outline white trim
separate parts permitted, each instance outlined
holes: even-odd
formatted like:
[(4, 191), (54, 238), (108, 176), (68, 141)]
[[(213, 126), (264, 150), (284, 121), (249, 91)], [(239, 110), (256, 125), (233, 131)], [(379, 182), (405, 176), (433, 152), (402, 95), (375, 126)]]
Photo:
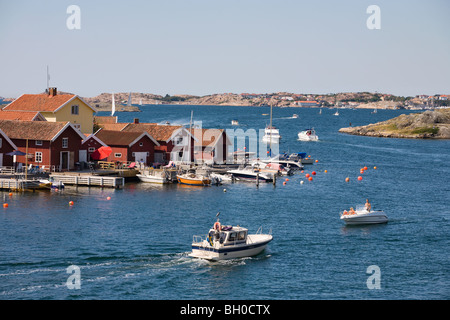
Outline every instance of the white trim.
[(148, 132), (144, 131), (143, 133), (127, 146), (130, 147), (136, 143), (138, 141), (144, 136), (146, 136), (150, 138), (155, 144), (156, 146), (160, 146), (160, 145)]
[(107, 145), (96, 136), (95, 133), (91, 134), (85, 138), (82, 142), (82, 144), (86, 143), (90, 138), (95, 138), (93, 139), (97, 141), (97, 142), (103, 146), (107, 147)]
[(62, 132), (64, 132), (69, 125), (82, 139), (83, 141), (86, 137), (80, 132), (81, 131), (77, 129), (69, 122), (67, 122), (65, 126), (50, 140), (52, 142), (56, 140)]
[(73, 97), (61, 105), (61, 106), (54, 110), (49, 112), (55, 113), (72, 101), (76, 98), (78, 98), (79, 99), (91, 109), (92, 109), (95, 114), (97, 111), (97, 110), (84, 101), (82, 98), (77, 95), (73, 95), (75, 96)]
[(182, 127), (178, 129), (173, 132), (170, 138), (166, 141), (165, 141), (166, 143), (172, 140), (182, 131), (184, 131), (196, 141), (198, 142), (198, 139), (187, 130), (186, 128)]
[(8, 143), (12, 146), (14, 150), (17, 150), (18, 148), (4, 132), (4, 131), (0, 129), (0, 135), (2, 135)]

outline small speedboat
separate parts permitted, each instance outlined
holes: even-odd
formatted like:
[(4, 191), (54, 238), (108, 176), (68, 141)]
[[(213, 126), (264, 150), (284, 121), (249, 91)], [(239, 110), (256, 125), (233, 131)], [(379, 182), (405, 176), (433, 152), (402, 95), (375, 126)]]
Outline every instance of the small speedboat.
[(298, 115), (297, 114), (293, 114), (292, 118), (298, 118)]
[(360, 208), (356, 207), (358, 208), (353, 212), (344, 210), (344, 211), (340, 213), (340, 219), (344, 221), (347, 225), (370, 224), (374, 224), (387, 223), (388, 219), (387, 215), (381, 210), (372, 210), (368, 211), (366, 208)]
[(246, 168), (240, 168), (226, 171), (228, 172), (226, 173), (232, 174), (235, 179), (239, 181), (252, 181), (252, 182), (257, 180), (263, 182), (272, 182), (273, 180), (273, 173), (263, 172), (260, 169), (256, 168), (248, 167), (244, 167)]
[(193, 235), (192, 251), (188, 256), (216, 261), (237, 258), (254, 256), (262, 252), (273, 238), (270, 232), (267, 234), (262, 234), (262, 230), (261, 226), (255, 234), (248, 234), (248, 229), (240, 226), (222, 225), (217, 218), (217, 220), (209, 231), (208, 235), (204, 236)]
[(307, 129), (298, 133), (298, 140), (303, 141), (318, 141), (319, 139), (315, 132), (314, 128), (310, 129)]
[(236, 120), (232, 120), (231, 123), (233, 125), (239, 125), (239, 122)]
[(148, 183), (155, 183), (162, 184), (166, 184), (171, 182), (168, 178), (164, 173), (158, 173), (154, 172), (156, 173), (140, 174), (136, 174), (140, 181)]

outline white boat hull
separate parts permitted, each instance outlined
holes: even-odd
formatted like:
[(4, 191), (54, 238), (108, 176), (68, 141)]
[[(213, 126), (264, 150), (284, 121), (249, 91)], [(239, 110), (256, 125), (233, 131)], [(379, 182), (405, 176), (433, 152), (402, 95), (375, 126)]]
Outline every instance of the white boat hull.
[(165, 177), (156, 176), (148, 175), (144, 175), (139, 174), (135, 175), (140, 179), (140, 181), (148, 183), (156, 183), (163, 184), (171, 182)]
[(372, 211), (368, 213), (366, 212), (358, 212), (357, 210), (357, 213), (352, 215), (346, 214), (348, 215), (341, 215), (341, 220), (343, 220), (346, 224), (350, 225), (369, 224), (377, 224), (386, 223), (388, 222), (388, 218), (386, 214), (382, 211)]
[(202, 242), (192, 244), (192, 253), (188, 256), (204, 259), (216, 261), (221, 260), (225, 260), (246, 257), (254, 256), (262, 252), (266, 247), (269, 242), (273, 239), (272, 235), (248, 235), (247, 243), (240, 245), (227, 246), (217, 247), (213, 247), (205, 240)]

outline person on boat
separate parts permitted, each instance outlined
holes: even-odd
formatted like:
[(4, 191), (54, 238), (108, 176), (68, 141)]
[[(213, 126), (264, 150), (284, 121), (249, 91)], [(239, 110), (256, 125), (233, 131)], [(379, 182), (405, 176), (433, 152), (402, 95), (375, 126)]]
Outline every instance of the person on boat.
[(354, 210), (352, 206), (349, 211), (350, 216), (351, 215), (356, 214), (355, 210)]
[(371, 210), (371, 204), (370, 204), (368, 199), (366, 199), (365, 207), (368, 212), (372, 211)]

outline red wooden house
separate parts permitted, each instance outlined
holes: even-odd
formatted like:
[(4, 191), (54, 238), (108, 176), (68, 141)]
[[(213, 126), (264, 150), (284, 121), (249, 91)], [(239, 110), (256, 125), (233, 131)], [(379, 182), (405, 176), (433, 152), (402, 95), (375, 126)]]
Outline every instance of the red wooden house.
[(17, 156), (17, 162), (30, 164), (53, 170), (70, 170), (75, 168), (75, 163), (79, 161), (79, 151), (82, 141), (86, 137), (69, 122), (26, 121), (10, 120), (0, 120), (0, 128), (12, 141), (17, 147), (21, 151), (28, 154), (27, 159), (23, 156)]
[[(146, 132), (157, 140), (158, 144), (155, 148), (155, 163), (166, 163), (170, 161), (178, 162), (183, 161), (189, 161), (194, 159), (194, 145), (197, 139), (192, 135), (181, 125), (168, 125), (162, 124), (162, 125), (151, 123), (140, 123), (136, 118), (134, 123), (130, 123), (121, 130), (123, 132)], [(188, 151), (190, 146), (190, 152)]]
[(91, 156), (95, 151), (101, 147), (105, 147), (108, 145), (105, 143), (97, 137), (94, 132), (94, 134), (87, 135), (85, 134), (86, 138), (83, 141), (79, 151), (79, 161), (82, 162), (88, 162), (94, 160)]
[(95, 134), (96, 137), (112, 149), (111, 154), (107, 157), (106, 161), (113, 162), (140, 162), (146, 164), (152, 164), (154, 161), (154, 151), (156, 146), (160, 144), (150, 135), (146, 132), (130, 132), (116, 131), (100, 129)]

